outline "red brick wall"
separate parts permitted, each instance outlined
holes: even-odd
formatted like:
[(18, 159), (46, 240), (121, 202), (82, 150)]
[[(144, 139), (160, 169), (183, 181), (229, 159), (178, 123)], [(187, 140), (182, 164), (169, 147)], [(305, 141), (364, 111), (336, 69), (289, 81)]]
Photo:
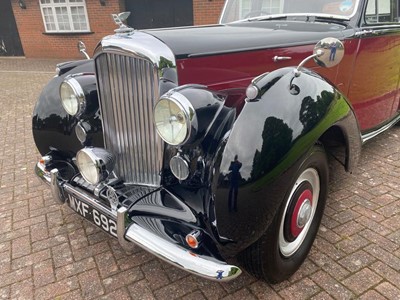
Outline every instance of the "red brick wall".
[(197, 25), (213, 24), (218, 23), (220, 15), (222, 11), (225, 0), (193, 0), (193, 6), (194, 24)]
[[(77, 51), (76, 43), (81, 40), (86, 44), (89, 55), (92, 55), (94, 49), (97, 43), (105, 36), (111, 34), (116, 27), (110, 14), (124, 11), (124, 0), (106, 0), (106, 6), (101, 6), (98, 0), (86, 0), (86, 3), (90, 27), (92, 34), (74, 34), (70, 35), (54, 34), (46, 34), (40, 9), (39, 0), (25, 0), (27, 9), (21, 9), (18, 5), (18, 0), (11, 0), (15, 17), (25, 56), (31, 58), (64, 58), (69, 59), (82, 58), (81, 54)], [(193, 0), (194, 25), (212, 24), (217, 23), (224, 4), (224, 0)]]
[(91, 34), (56, 35), (52, 34), (45, 34), (45, 30), (40, 9), (39, 0), (25, 0), (27, 9), (21, 9), (18, 5), (18, 1), (13, 0), (12, 4), (15, 17), (25, 56), (32, 58), (82, 58), (76, 47), (77, 42), (81, 40), (86, 44), (89, 55), (91, 55), (98, 41), (103, 37), (112, 33), (116, 26), (112, 19), (111, 14), (123, 11), (125, 3), (121, 0), (106, 0), (106, 6), (101, 6), (98, 0), (86, 0), (87, 9)]

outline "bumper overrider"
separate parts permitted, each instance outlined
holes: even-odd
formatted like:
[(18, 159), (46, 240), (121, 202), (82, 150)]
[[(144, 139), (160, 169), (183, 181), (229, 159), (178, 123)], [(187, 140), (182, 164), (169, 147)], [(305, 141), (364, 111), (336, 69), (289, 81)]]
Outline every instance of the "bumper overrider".
[(194, 274), (210, 280), (223, 281), (228, 281), (237, 277), (241, 274), (241, 270), (236, 266), (230, 265), (211, 256), (199, 255), (181, 246), (168, 241), (160, 237), (152, 232), (133, 222), (128, 222), (128, 209), (122, 206), (117, 209), (116, 213), (102, 204), (88, 192), (65, 181), (60, 178), (58, 169), (47, 170), (42, 158), (35, 166), (35, 172), (37, 176), (50, 186), (53, 197), (61, 204), (72, 199), (78, 199), (81, 211), (88, 207), (92, 208), (111, 219), (116, 226), (116, 233), (111, 235), (116, 236), (121, 246), (128, 251), (132, 248), (133, 243), (169, 263), (177, 267)]

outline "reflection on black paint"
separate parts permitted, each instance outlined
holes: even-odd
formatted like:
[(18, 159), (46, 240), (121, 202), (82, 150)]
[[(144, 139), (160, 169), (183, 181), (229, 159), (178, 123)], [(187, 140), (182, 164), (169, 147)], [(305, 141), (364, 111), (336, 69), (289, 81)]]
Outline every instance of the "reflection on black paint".
[(292, 144), (293, 130), (282, 120), (275, 117), (268, 117), (265, 122), (262, 137), (263, 143), (261, 151), (256, 150), (254, 157), (252, 170), (251, 173), (251, 178), (255, 180), (270, 171), (276, 164), (276, 162), (280, 161), (284, 155), (288, 152)]
[(331, 104), (334, 98), (334, 93), (325, 90), (321, 92), (321, 95), (318, 95), (316, 100), (309, 96), (305, 97), (302, 101), (301, 107), (299, 115), (299, 118), (304, 127), (302, 132), (304, 133), (308, 132), (318, 124), (318, 123), (326, 113), (330, 104)]
[(77, 121), (71, 121), (72, 118), (68, 117), (63, 118), (59, 115), (53, 113), (46, 117), (45, 118), (41, 118), (36, 115), (33, 118), (33, 128), (35, 129), (39, 129), (46, 128), (46, 130), (49, 130), (59, 132), (64, 134), (65, 135), (71, 135), (74, 129), (76, 122)]
[(237, 205), (238, 187), (241, 179), (240, 170), (241, 166), (242, 168), (242, 164), (238, 159), (238, 155), (235, 155), (234, 159), (231, 163), (229, 168), (230, 174), (229, 173), (230, 178), (230, 182), (229, 199), (228, 203), (229, 207), (229, 212), (237, 212)]

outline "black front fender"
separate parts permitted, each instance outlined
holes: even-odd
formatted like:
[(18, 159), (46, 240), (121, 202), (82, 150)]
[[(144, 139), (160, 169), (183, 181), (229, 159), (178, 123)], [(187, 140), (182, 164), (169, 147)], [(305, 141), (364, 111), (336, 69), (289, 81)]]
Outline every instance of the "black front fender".
[(94, 65), (93, 60), (84, 60), (79, 62), (69, 63), (67, 68), (62, 69), (59, 76), (54, 77), (44, 88), (36, 104), (33, 112), (32, 127), (34, 140), (39, 151), (43, 156), (50, 151), (57, 151), (61, 153), (66, 157), (73, 157), (82, 146), (77, 137), (74, 130), (76, 125), (79, 120), (75, 117), (68, 114), (63, 107), (61, 101), (59, 91), (60, 86), (66, 76), (76, 76), (84, 91), (88, 103), (87, 114), (80, 118), (90, 123), (92, 145), (102, 145), (102, 133), (101, 122), (98, 113), (98, 102), (96, 80), (94, 73)]
[[(307, 152), (330, 127), (337, 126), (344, 130), (349, 142), (355, 144), (354, 149), (360, 144), (358, 125), (351, 107), (341, 93), (317, 74), (305, 69), (299, 77), (294, 77), (292, 68), (284, 68), (260, 77), (255, 81), (260, 91), (258, 97), (251, 102), (247, 102), (235, 123), (224, 145), (220, 148), (218, 161), (220, 165), (213, 179), (213, 191), (215, 195), (216, 216), (219, 235), (232, 242), (220, 250), (228, 255), (233, 255), (250, 245), (260, 237), (272, 221), (292, 181), (292, 175), (301, 165), (302, 159)], [(354, 141), (350, 141), (349, 136), (354, 137)]]

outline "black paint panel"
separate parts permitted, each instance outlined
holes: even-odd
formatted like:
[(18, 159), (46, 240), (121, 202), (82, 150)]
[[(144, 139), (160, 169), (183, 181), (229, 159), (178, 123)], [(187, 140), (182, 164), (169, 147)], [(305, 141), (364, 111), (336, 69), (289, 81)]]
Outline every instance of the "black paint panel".
[[(229, 137), (219, 150), (219, 159), (215, 166), (218, 170), (213, 180), (213, 191), (215, 198), (216, 217), (219, 235), (235, 242), (221, 250), (227, 255), (234, 255), (260, 238), (275, 216), (277, 210), (288, 192), (293, 180), (293, 175), (301, 165), (302, 159), (323, 133), (333, 125), (340, 127), (343, 121), (350, 118), (353, 126), (357, 127), (353, 112), (343, 96), (333, 87), (316, 74), (305, 70), (299, 77), (293, 79), (293, 68), (285, 68), (270, 73), (257, 82), (262, 95), (253, 102), (246, 103), (234, 125)], [(288, 87), (294, 83), (299, 89), (299, 95), (291, 94)], [(350, 138), (359, 140), (358, 130), (354, 130)]]
[[(52, 150), (56, 150), (69, 158), (74, 157), (76, 152), (83, 147), (77, 138), (75, 132), (75, 127), (78, 121), (77, 118), (66, 113), (61, 103), (59, 92), (60, 85), (66, 76), (77, 73), (85, 73), (94, 74), (94, 65), (92, 60), (84, 60), (73, 63), (76, 66), (60, 76), (53, 78), (44, 88), (34, 108), (32, 124), (33, 136), (37, 147), (40, 153), (44, 155)], [(90, 101), (89, 108), (90, 114), (82, 116), (90, 125), (90, 131), (91, 145), (102, 147), (103, 143), (101, 120), (96, 108), (97, 104), (97, 92), (95, 76), (89, 74), (86, 79), (81, 80), (86, 96)]]
[(339, 38), (343, 38), (342, 31), (347, 27), (333, 23), (312, 23), (292, 21), (267, 21), (263, 22), (253, 22), (223, 25), (217, 25), (197, 27), (190, 27), (177, 29), (153, 30), (145, 31), (156, 37), (168, 45), (178, 58), (216, 54), (229, 53), (262, 49), (300, 45), (314, 44), (321, 39), (330, 36)]

